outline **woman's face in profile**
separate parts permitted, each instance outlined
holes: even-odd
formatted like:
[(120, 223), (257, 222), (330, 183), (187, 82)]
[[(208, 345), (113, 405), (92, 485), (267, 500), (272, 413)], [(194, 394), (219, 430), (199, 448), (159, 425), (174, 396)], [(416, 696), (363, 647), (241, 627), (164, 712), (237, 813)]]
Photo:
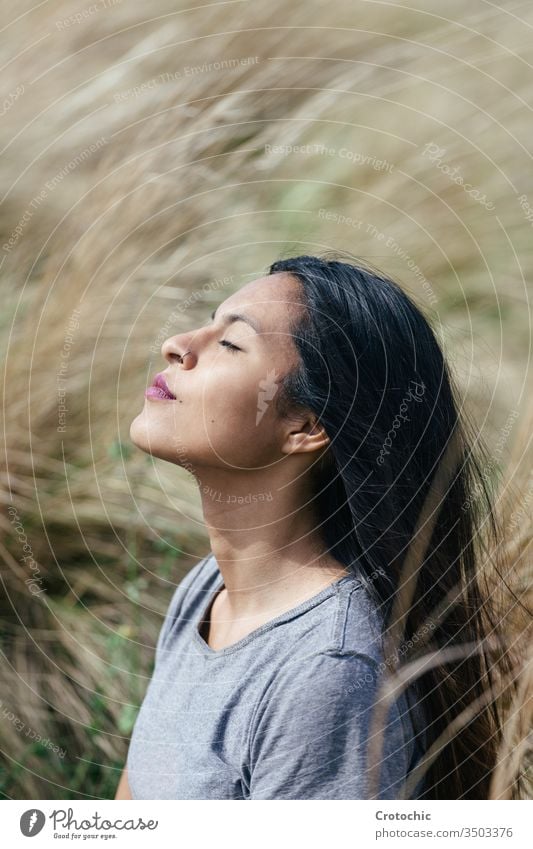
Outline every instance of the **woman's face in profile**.
[[(210, 319), (202, 327), (167, 338), (161, 349), (168, 366), (159, 371), (175, 399), (146, 396), (143, 409), (130, 425), (130, 438), (140, 448), (150, 454), (188, 468), (191, 473), (204, 466), (228, 469), (256, 469), (270, 465), (283, 456), (280, 447), (284, 439), (274, 402), (280, 379), (298, 363), (298, 355), (289, 330), (289, 319), (300, 307), (299, 284), (290, 275), (279, 273), (257, 279), (247, 284), (218, 306), (214, 320)], [(229, 315), (238, 315), (247, 320), (228, 320)]]

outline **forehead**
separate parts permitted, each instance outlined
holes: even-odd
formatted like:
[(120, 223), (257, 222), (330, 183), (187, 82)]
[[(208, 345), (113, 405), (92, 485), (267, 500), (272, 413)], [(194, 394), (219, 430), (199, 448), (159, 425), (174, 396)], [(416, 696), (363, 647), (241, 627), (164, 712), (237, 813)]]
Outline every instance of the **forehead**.
[(302, 299), (300, 284), (296, 279), (284, 272), (258, 278), (246, 284), (224, 301), (219, 307), (220, 312), (227, 312), (235, 310), (248, 314), (257, 320), (263, 332), (288, 330), (289, 324), (289, 319), (301, 309)]

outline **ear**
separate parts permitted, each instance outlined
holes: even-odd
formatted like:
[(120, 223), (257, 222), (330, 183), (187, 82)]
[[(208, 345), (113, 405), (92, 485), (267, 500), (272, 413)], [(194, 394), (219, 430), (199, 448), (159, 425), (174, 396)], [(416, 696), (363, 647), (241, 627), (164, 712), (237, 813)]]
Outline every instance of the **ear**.
[(314, 414), (311, 413), (300, 418), (293, 419), (288, 426), (284, 440), (281, 446), (281, 452), (288, 454), (295, 453), (318, 452), (327, 447), (330, 440), (323, 427)]

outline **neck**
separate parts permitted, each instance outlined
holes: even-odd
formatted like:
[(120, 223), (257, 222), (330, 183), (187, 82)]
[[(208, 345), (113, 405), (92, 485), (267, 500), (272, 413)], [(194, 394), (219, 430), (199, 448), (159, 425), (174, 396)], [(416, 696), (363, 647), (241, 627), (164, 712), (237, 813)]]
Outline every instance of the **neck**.
[(303, 476), (295, 475), (288, 481), (264, 473), (229, 474), (216, 469), (216, 474), (203, 474), (198, 482), (202, 500), (203, 512), (212, 550), (224, 581), (223, 602), (225, 610), (232, 616), (258, 616), (265, 612), (295, 606), (350, 572), (328, 553), (317, 529), (319, 522), (314, 510), (309, 486)]

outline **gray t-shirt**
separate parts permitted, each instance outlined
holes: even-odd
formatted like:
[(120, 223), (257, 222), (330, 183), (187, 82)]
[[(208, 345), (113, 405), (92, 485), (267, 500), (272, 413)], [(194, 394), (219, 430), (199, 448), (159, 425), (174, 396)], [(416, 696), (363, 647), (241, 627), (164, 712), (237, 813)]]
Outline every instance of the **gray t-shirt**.
[[(273, 618), (233, 644), (214, 651), (200, 634), (199, 626), (216, 593), (225, 585), (212, 551), (181, 580), (172, 597), (157, 641), (155, 667), (133, 729), (127, 760), (129, 782), (133, 799), (367, 799), (366, 747), (372, 710), (383, 667), (378, 614), (358, 577), (347, 575), (297, 606)], [(396, 799), (405, 776), (420, 755), (404, 695), (389, 710), (382, 753), (379, 799)]]

